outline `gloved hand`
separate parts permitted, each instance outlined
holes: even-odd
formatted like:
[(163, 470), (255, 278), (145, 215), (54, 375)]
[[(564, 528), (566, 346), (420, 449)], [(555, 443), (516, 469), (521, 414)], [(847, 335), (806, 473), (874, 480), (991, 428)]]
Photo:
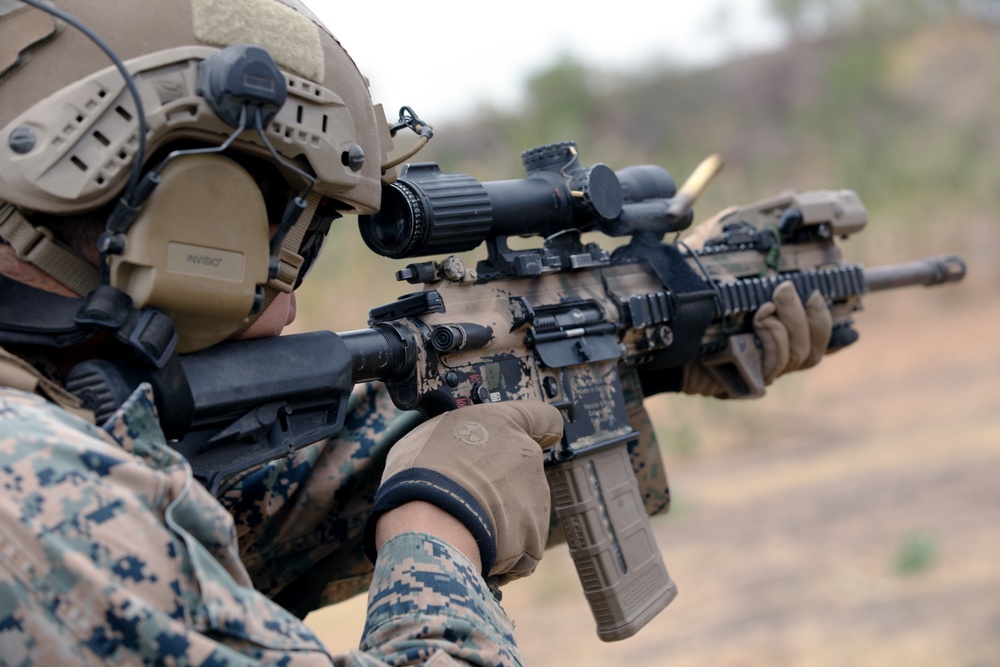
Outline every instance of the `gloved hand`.
[(774, 290), (771, 301), (765, 303), (755, 314), (753, 320), (754, 331), (762, 343), (763, 357), (762, 370), (765, 384), (769, 384), (783, 374), (812, 367), (819, 363), (829, 344), (832, 333), (832, 316), (828, 306), (820, 293), (816, 290), (811, 294), (804, 307), (793, 284), (786, 280)]
[(563, 418), (556, 408), (538, 401), (509, 401), (501, 403), (475, 405), (444, 413), (420, 425), (395, 444), (388, 454), (385, 471), (365, 528), (364, 546), (370, 561), (375, 562), (375, 525), (382, 514), (411, 501), (426, 501), (446, 511), (461, 521), (472, 534), (479, 546), (484, 576), (499, 585), (532, 573), (542, 555), (548, 532), (550, 509), (550, 491), (543, 471), (542, 450), (558, 442), (562, 436)]
[[(773, 291), (772, 300), (762, 305), (754, 315), (753, 322), (754, 331), (761, 344), (761, 372), (763, 385), (769, 385), (778, 377), (788, 372), (812, 367), (818, 363), (827, 349), (832, 333), (832, 316), (826, 302), (818, 292), (813, 292), (804, 307), (794, 286), (790, 281), (784, 281)], [(684, 367), (684, 380), (682, 390), (686, 393), (722, 397), (728, 397), (727, 389), (701, 362), (691, 362)]]
[[(813, 292), (804, 307), (793, 284), (787, 281), (782, 283), (774, 290), (771, 301), (764, 303), (753, 316), (754, 333), (760, 342), (761, 355), (760, 376), (755, 383), (765, 387), (785, 373), (811, 367), (818, 363), (827, 349), (832, 333), (832, 316), (828, 306), (819, 292)], [(699, 361), (684, 365), (682, 392), (718, 397), (730, 397), (727, 387)], [(700, 249), (708, 239), (719, 235), (740, 209), (732, 206), (707, 219), (691, 230), (684, 239), (687, 245), (694, 250)]]

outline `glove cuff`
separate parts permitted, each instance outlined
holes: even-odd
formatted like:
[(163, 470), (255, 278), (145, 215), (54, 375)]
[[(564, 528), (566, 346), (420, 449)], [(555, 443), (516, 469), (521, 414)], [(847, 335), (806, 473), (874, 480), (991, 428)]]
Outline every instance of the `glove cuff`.
[(381, 515), (410, 501), (422, 501), (430, 503), (447, 512), (459, 520), (472, 534), (479, 548), (484, 577), (492, 568), (496, 559), (497, 542), (492, 520), (478, 500), (464, 488), (443, 474), (424, 468), (409, 468), (385, 480), (379, 488), (375, 496), (372, 509), (366, 521), (363, 536), (363, 546), (367, 557), (374, 565), (377, 557), (375, 545), (375, 530), (378, 519)]

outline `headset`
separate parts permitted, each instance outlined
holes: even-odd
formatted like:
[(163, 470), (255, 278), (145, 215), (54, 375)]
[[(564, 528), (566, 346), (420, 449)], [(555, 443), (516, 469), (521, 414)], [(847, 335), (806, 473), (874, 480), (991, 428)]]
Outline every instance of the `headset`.
[[(84, 303), (57, 304), (56, 295), (42, 297), (3, 280), (5, 306), (0, 308), (0, 343), (63, 347), (78, 344), (100, 330), (111, 331), (146, 363), (161, 369), (172, 355), (200, 350), (243, 332), (279, 293), (297, 289), (321, 249), (330, 225), (345, 205), (313, 192), (318, 178), (279, 154), (265, 131), (286, 104), (290, 89), (295, 95), (299, 118), (321, 118), (309, 105), (322, 106), (322, 123), (350, 124), (350, 114), (333, 92), (282, 71), (267, 51), (254, 45), (178, 47), (136, 58), (127, 67), (102, 38), (73, 16), (36, 0), (22, 0), (80, 30), (107, 55), (114, 65), (56, 93), (66, 104), (44, 100), (15, 120), (9, 143), (25, 164), (18, 172), (0, 165), (0, 176), (19, 188), (39, 188), (22, 174), (46, 173), (48, 190), (68, 200), (104, 185), (103, 179), (123, 178), (125, 165), (132, 161), (127, 183), (111, 210), (98, 242), (99, 268), (77, 284)], [(85, 145), (76, 152), (57, 155), (34, 152), (31, 124), (50, 108), (95, 109), (87, 140), (94, 146), (123, 145), (121, 154), (107, 158), (96, 183), (85, 181), (91, 171), (79, 166), (93, 154)], [(150, 120), (143, 103), (151, 89), (156, 89), (161, 106), (153, 110), (156, 123), (169, 123), (182, 114), (213, 126), (214, 135), (189, 132), (185, 142), (162, 155), (155, 154), (144, 174)], [(287, 180), (302, 184), (297, 189), (265, 194), (253, 155), (233, 159), (232, 142), (245, 133), (255, 133), (251, 140)], [(45, 243), (45, 237), (8, 204), (0, 230), (5, 240), (31, 235), (33, 243)], [(344, 175), (326, 179), (350, 178), (364, 163), (363, 151), (356, 143), (342, 155)], [(310, 129), (285, 119), (284, 132), (306, 135)], [(271, 224), (275, 206), (285, 206), (277, 225)], [(29, 160), (50, 160), (35, 169)]]

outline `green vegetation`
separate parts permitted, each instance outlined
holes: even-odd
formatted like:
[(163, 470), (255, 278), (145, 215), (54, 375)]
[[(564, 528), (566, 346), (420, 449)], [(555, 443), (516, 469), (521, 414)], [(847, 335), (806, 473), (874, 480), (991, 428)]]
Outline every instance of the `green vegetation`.
[(932, 566), (936, 559), (938, 554), (937, 542), (931, 536), (921, 533), (912, 533), (904, 537), (893, 558), (893, 570), (896, 574), (905, 575), (914, 574), (925, 570)]
[(972, 4), (958, 0), (769, 0), (768, 5), (773, 14), (783, 21), (790, 33), (799, 38), (827, 36), (849, 32), (884, 32), (890, 30), (906, 29), (931, 20), (939, 20), (967, 13), (965, 6)]

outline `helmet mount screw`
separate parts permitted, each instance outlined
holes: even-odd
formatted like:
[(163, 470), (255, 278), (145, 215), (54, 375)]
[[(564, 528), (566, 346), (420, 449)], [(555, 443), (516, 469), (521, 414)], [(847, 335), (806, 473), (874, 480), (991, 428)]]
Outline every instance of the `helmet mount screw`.
[(37, 140), (36, 134), (31, 128), (24, 126), (20, 126), (13, 129), (8, 138), (8, 145), (16, 154), (25, 154), (31, 151), (35, 147)]
[(363, 148), (359, 145), (355, 144), (350, 147), (350, 150), (343, 152), (342, 159), (344, 165), (349, 167), (351, 170), (356, 172), (362, 169), (365, 158)]

